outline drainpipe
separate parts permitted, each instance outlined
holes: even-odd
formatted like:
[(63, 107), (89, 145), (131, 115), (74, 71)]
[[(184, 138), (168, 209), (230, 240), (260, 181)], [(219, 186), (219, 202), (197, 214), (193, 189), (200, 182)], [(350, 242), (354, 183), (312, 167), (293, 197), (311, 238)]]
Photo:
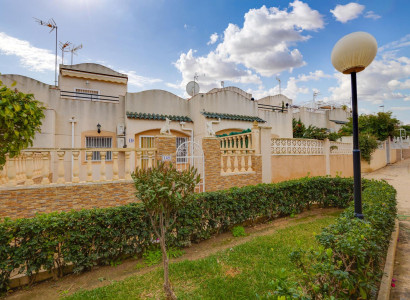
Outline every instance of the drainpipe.
[[(75, 129), (75, 124), (77, 121), (74, 116), (68, 121), (71, 123), (71, 148), (74, 148), (75, 142), (74, 143)], [(71, 156), (71, 181), (73, 177), (73, 153)]]

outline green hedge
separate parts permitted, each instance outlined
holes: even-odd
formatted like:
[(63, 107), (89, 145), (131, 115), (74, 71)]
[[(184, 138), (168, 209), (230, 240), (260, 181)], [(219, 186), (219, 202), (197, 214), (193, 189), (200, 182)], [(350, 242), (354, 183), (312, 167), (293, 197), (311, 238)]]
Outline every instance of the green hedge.
[[(81, 272), (99, 264), (107, 264), (127, 256), (140, 255), (152, 244), (153, 234), (149, 220), (141, 204), (131, 204), (126, 206), (39, 215), (30, 219), (6, 220), (0, 224), (0, 290), (7, 290), (10, 272), (17, 271), (33, 277), (40, 269), (50, 270), (57, 267), (58, 275), (62, 275), (62, 268), (69, 263), (74, 265), (74, 272)], [(208, 238), (215, 233), (227, 231), (235, 225), (254, 220), (279, 217), (301, 212), (315, 203), (323, 207), (333, 206), (338, 207), (346, 207), (352, 197), (353, 184), (352, 179), (320, 177), (313, 177), (273, 184), (263, 184), (221, 191), (198, 194), (194, 203), (180, 211), (179, 216), (169, 237), (169, 246), (182, 246)]]
[[(322, 245), (319, 251), (296, 251), (291, 254), (291, 259), (301, 268), (304, 281), (304, 294), (314, 299), (372, 299), (376, 297), (384, 266), (383, 264), (395, 224), (395, 220), (397, 216), (396, 204), (396, 190), (385, 182), (365, 180), (363, 194), (363, 208), (364, 220), (354, 218), (354, 203), (350, 204), (333, 225), (326, 228), (315, 238)], [(304, 295), (299, 295), (302, 300)]]

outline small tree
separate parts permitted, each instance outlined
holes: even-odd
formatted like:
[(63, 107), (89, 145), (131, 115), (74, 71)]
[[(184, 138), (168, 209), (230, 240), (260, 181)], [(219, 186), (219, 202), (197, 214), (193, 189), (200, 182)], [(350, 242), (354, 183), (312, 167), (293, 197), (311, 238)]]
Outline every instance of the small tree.
[(168, 257), (166, 251), (166, 234), (168, 230), (174, 223), (177, 217), (178, 210), (193, 200), (193, 194), (196, 184), (200, 182), (200, 177), (197, 173), (197, 170), (193, 167), (187, 170), (179, 171), (171, 164), (159, 162), (155, 168), (145, 169), (137, 169), (132, 175), (137, 192), (136, 197), (141, 200), (149, 216), (155, 234), (159, 240), (162, 253), (162, 257), (164, 272), (164, 291), (168, 299), (177, 299), (172, 289), (169, 278)]
[(11, 89), (6, 86), (0, 81), (0, 170), (6, 162), (6, 155), (13, 157), (19, 155), (20, 151), (25, 148), (32, 145), (34, 136), (36, 132), (40, 132), (41, 121), (44, 117), (43, 109), (45, 109), (39, 101), (35, 100), (33, 94), (25, 94)]

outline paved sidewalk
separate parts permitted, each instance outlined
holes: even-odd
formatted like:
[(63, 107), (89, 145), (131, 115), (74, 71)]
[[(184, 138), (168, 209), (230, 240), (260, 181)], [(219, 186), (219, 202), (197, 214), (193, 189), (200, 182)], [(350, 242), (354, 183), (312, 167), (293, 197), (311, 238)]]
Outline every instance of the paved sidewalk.
[(410, 299), (410, 159), (407, 159), (374, 172), (366, 175), (363, 177), (370, 179), (383, 179), (396, 188), (397, 192), (398, 210), (400, 229), (399, 240), (396, 255), (393, 278), (396, 279), (395, 283), (396, 287), (392, 287), (390, 299), (399, 300)]

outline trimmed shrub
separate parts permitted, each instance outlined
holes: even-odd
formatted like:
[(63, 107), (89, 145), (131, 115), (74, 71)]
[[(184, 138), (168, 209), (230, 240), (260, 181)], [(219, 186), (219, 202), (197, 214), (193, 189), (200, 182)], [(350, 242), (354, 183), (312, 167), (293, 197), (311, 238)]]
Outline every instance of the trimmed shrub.
[[(149, 218), (141, 204), (136, 203), (125, 206), (38, 215), (32, 219), (4, 220), (0, 225), (0, 289), (6, 290), (11, 271), (17, 271), (32, 277), (41, 269), (52, 270), (61, 276), (65, 265), (73, 264), (75, 272), (81, 272), (89, 269), (98, 264), (108, 264), (133, 255), (139, 256), (153, 244), (154, 238)], [(351, 178), (312, 177), (272, 184), (263, 184), (221, 191), (197, 194), (195, 201), (179, 210), (178, 217), (167, 238), (171, 247), (179, 247), (208, 238), (214, 234), (228, 231), (235, 225), (296, 214), (310, 208), (313, 203), (323, 207), (346, 207), (353, 197), (353, 182)], [(372, 184), (364, 194), (369, 193), (376, 185)]]
[(354, 207), (353, 203), (344, 211), (334, 224), (324, 229), (316, 238), (321, 245), (319, 251), (296, 251), (291, 254), (291, 258), (301, 269), (303, 273), (303, 286), (306, 294), (315, 299), (354, 299), (371, 299), (376, 298), (378, 287), (382, 278), (383, 264), (397, 215), (396, 206), (396, 192), (394, 188), (385, 182), (371, 181), (366, 180), (364, 184), (363, 197), (363, 211), (365, 219), (361, 220), (354, 217)]

